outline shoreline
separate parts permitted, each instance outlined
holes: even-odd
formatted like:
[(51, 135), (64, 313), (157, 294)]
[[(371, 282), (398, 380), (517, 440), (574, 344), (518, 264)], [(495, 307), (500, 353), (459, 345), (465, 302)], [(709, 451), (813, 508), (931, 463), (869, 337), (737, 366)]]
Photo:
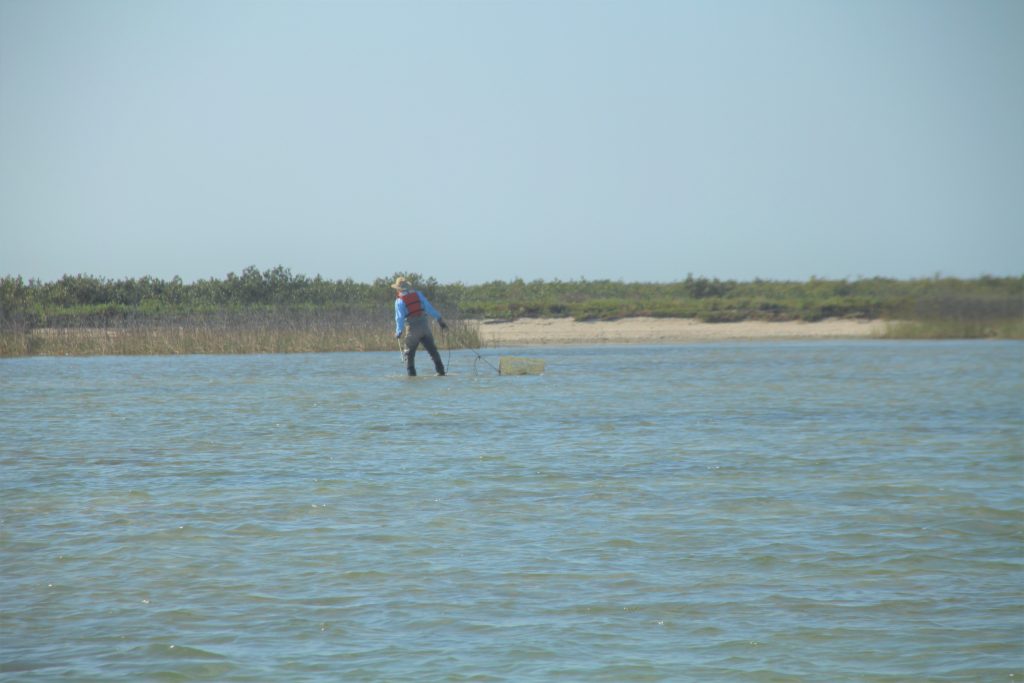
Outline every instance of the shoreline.
[(478, 329), (481, 339), (486, 346), (525, 346), (591, 344), (658, 344), (721, 341), (859, 339), (880, 338), (888, 328), (885, 320), (829, 319), (817, 322), (791, 321), (776, 322), (754, 321), (707, 323), (693, 319), (632, 317), (613, 320), (577, 321), (572, 318), (524, 318), (513, 320), (480, 320)]
[[(708, 323), (693, 319), (641, 317), (586, 321), (564, 318), (470, 319), (455, 321), (454, 335), (441, 343), (457, 348), (494, 348), (504, 346), (647, 345), (723, 342), (862, 340), (902, 339), (912, 340), (995, 339), (1024, 341), (1024, 321), (1011, 321), (1000, 326), (953, 321), (949, 323), (835, 318), (815, 322), (793, 321), (748, 321)], [(396, 349), (392, 329), (383, 324), (372, 325), (296, 328), (265, 326), (222, 327), (167, 325), (95, 328), (37, 328), (0, 332), (0, 359), (43, 356), (191, 355), (206, 354), (214, 355), (388, 351)]]

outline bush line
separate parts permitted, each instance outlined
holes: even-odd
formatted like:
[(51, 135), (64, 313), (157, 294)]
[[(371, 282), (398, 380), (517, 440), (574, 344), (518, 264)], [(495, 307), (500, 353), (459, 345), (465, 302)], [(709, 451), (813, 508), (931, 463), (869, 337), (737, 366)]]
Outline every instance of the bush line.
[(393, 300), (390, 284), (400, 274), (417, 284), (449, 320), (460, 322), (458, 346), (480, 346), (475, 326), (460, 321), (529, 317), (571, 317), (578, 320), (602, 320), (640, 316), (695, 318), (706, 322), (817, 320), (832, 318), (884, 319), (893, 321), (886, 336), (912, 338), (1024, 337), (1024, 277), (889, 279), (828, 280), (813, 278), (806, 282), (757, 280), (744, 282), (690, 276), (672, 283), (630, 283), (609, 280), (495, 281), (477, 285), (444, 284), (416, 273), (395, 273), (368, 283), (295, 275), (282, 266), (262, 272), (251, 265), (240, 274), (186, 284), (176, 277), (168, 281), (150, 277), (114, 280), (87, 275), (68, 275), (49, 283), (12, 276), (0, 277), (0, 355), (128, 353), (242, 353), (394, 349), (390, 328)]

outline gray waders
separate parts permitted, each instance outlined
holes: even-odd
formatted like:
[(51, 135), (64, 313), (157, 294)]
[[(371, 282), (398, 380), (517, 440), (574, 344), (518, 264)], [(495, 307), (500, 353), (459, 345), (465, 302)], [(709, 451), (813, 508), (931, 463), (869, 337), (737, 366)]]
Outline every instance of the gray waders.
[(416, 376), (415, 361), (415, 354), (421, 342), (434, 363), (437, 375), (445, 375), (445, 369), (431, 332), (429, 316), (424, 315), (407, 318), (407, 330), (403, 340), (403, 354), (406, 364), (406, 368), (409, 376)]

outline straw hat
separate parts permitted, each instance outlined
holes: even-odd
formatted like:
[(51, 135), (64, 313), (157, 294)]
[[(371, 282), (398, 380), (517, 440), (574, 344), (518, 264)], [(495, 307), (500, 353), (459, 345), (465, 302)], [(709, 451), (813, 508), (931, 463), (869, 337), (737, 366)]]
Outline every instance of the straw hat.
[(397, 290), (405, 290), (409, 289), (411, 285), (408, 280), (404, 277), (399, 276), (391, 287)]

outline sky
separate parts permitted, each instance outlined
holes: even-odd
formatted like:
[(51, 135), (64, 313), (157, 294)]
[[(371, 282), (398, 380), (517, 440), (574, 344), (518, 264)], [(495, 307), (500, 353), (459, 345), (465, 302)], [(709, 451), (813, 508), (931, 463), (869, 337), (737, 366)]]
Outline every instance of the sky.
[(443, 283), (572, 279), (668, 282), (694, 277), (779, 280), (1001, 276), (1024, 275), (1024, 3), (1017, 0), (366, 0), (0, 0), (0, 274), (53, 281), (68, 273), (110, 278), (179, 277), (188, 282), (282, 265), (296, 274), (368, 282), (400, 272), (421, 273)]

